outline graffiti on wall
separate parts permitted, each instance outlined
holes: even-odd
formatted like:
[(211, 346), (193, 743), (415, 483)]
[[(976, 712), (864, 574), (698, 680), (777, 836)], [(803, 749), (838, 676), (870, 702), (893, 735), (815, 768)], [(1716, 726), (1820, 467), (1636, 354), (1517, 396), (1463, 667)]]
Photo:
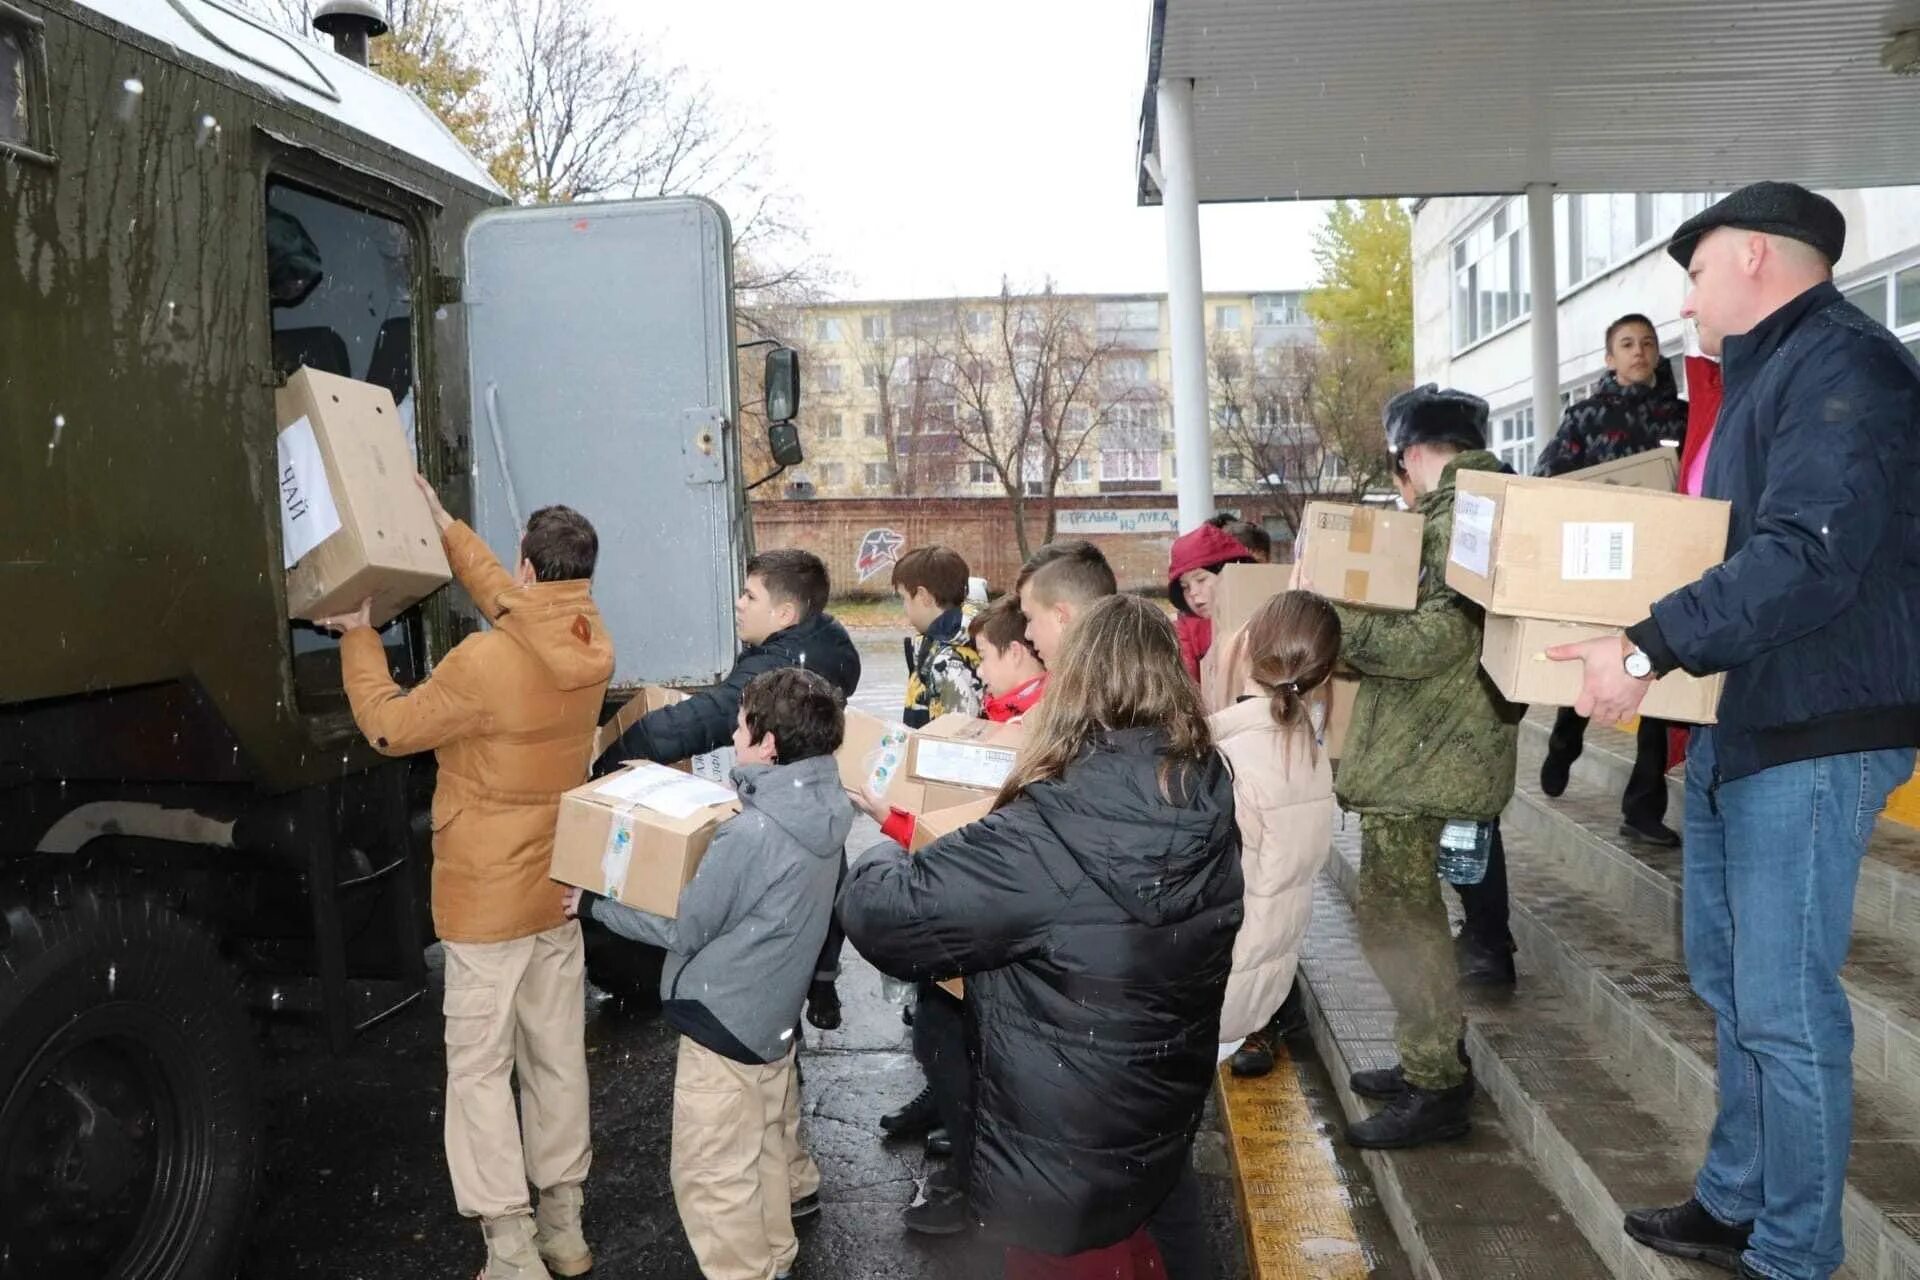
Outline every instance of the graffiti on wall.
[(860, 540), (854, 567), (859, 581), (863, 583), (894, 564), (907, 543), (904, 536), (889, 528), (880, 527), (868, 530)]

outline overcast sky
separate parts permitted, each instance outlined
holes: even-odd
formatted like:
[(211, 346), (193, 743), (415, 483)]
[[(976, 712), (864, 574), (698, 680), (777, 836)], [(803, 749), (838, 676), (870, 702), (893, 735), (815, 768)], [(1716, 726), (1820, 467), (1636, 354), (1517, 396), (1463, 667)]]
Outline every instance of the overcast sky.
[[(1150, 0), (977, 0), (962, 6), (898, 0), (728, 0), (652, 0), (618, 8), (672, 58), (712, 84), (734, 108), (770, 123), (772, 163), (782, 183), (798, 194), (813, 249), (844, 277), (836, 293), (858, 299), (996, 293), (1003, 273), (1019, 287), (1051, 277), (1065, 290), (1092, 292), (1159, 291), (1165, 288), (1164, 226), (1160, 210), (1135, 205), (1134, 161), (1149, 28)], [(1209, 290), (1297, 289), (1313, 282), (1310, 240), (1324, 206), (1273, 204), (1202, 207), (1203, 276)]]

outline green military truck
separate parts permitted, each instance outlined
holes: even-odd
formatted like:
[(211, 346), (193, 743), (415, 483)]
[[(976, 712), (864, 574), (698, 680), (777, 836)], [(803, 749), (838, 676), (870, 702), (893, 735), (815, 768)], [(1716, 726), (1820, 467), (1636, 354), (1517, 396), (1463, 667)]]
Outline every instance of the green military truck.
[[(749, 531), (740, 468), (729, 227), (716, 205), (690, 199), (517, 209), (422, 104), (348, 56), (288, 37), (212, 0), (0, 0), (0, 596), (10, 604), (0, 634), (0, 1277), (217, 1277), (231, 1274), (245, 1238), (262, 1147), (253, 1017), (277, 1010), (316, 1016), (337, 1048), (425, 990), (428, 762), (385, 762), (364, 748), (346, 711), (334, 641), (285, 617), (274, 388), (302, 364), (385, 385), (393, 392), (425, 473), (510, 563), (522, 512), (563, 500), (595, 520), (605, 548), (595, 589), (617, 642), (619, 682), (710, 682), (731, 664), (732, 606)], [(477, 620), (446, 590), (383, 630), (395, 676), (417, 680)], [(371, 6), (332, 0), (337, 49), (364, 56)], [(795, 363), (785, 350), (769, 362), (769, 418), (793, 417)]]

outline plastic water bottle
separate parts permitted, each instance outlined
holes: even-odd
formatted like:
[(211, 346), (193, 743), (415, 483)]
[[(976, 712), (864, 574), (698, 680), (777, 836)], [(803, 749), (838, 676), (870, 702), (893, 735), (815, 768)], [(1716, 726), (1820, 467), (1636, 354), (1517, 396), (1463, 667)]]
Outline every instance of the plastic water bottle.
[(1491, 823), (1456, 819), (1448, 822), (1443, 829), (1437, 858), (1440, 875), (1451, 884), (1465, 886), (1478, 884), (1484, 879), (1489, 862), (1493, 827)]
[(916, 988), (916, 984), (909, 980), (898, 979), (882, 972), (881, 979), (882, 999), (891, 1004), (904, 1005), (908, 1003)]

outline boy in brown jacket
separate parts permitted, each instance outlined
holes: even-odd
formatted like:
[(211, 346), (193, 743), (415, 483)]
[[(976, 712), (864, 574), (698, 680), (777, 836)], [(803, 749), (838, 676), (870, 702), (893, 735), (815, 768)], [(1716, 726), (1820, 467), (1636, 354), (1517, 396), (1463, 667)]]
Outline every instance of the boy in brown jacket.
[[(548, 874), (560, 796), (587, 779), (592, 740), (613, 666), (612, 644), (589, 591), (599, 544), (590, 522), (567, 507), (542, 507), (528, 519), (517, 573), (509, 574), (470, 527), (446, 514), (430, 485), (420, 478), (458, 580), (493, 627), (462, 640), (425, 681), (407, 692), (395, 686), (368, 609), (323, 623), (340, 632), (343, 681), (357, 724), (377, 751), (395, 756), (435, 750), (439, 770), (432, 809), (434, 922), (445, 951), (445, 1037), (448, 1068), (445, 1144), (457, 1205), (464, 1215), (481, 1218), (489, 1257), (482, 1280), (538, 1280), (586, 1273), (593, 1261), (580, 1229), (582, 1187), (590, 1162), (587, 1068), (584, 1049), (584, 954), (578, 923), (565, 918)], [(509, 1080), (517, 1071), (525, 1123), (524, 1144)], [(537, 1223), (528, 1197), (528, 1183), (540, 1189)]]

